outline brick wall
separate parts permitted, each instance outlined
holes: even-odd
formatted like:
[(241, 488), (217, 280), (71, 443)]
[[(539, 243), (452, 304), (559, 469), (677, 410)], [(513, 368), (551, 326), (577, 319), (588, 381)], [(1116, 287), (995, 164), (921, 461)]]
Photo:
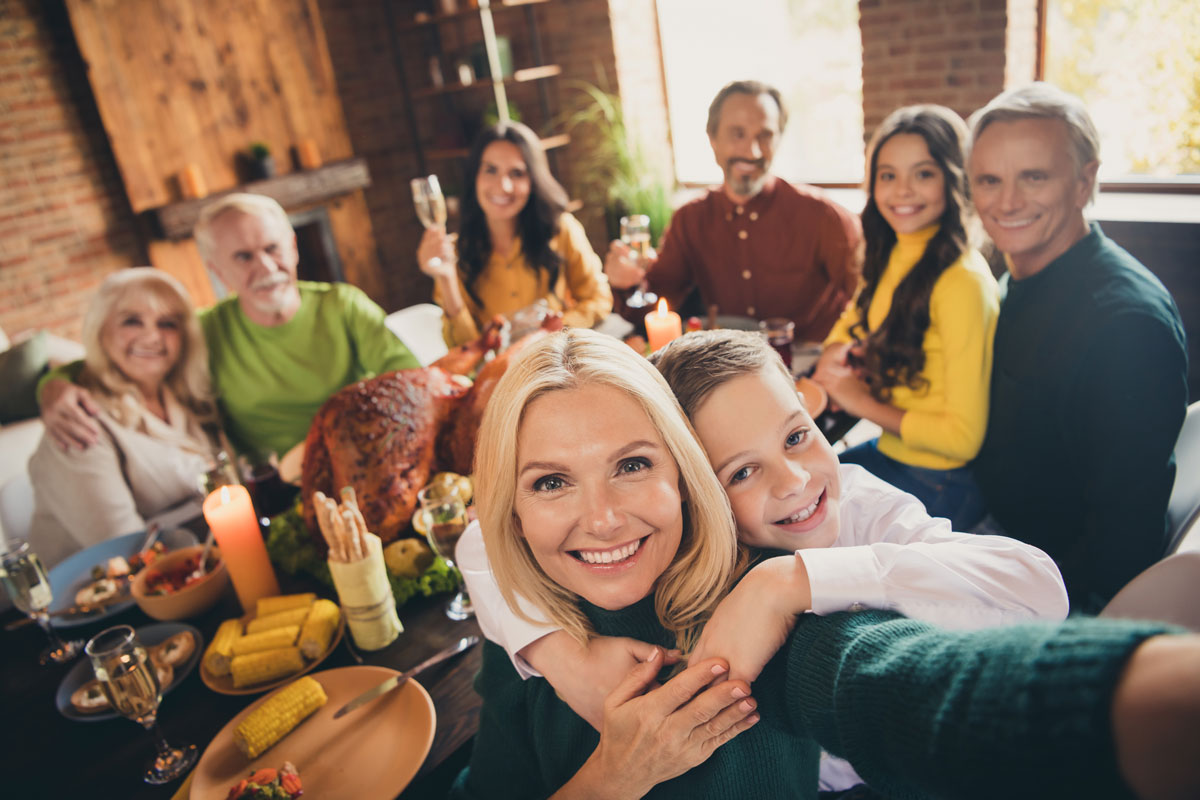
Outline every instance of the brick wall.
[(0, 326), (11, 335), (36, 326), (78, 340), (83, 311), (94, 288), (109, 272), (149, 261), (135, 234), (134, 221), (77, 52), (65, 10), (59, 0), (0, 0)]
[(967, 116), (1005, 88), (1032, 79), (1037, 0), (859, 0), (863, 50), (863, 82), (864, 128), (867, 139), (890, 110), (914, 103), (939, 103)]

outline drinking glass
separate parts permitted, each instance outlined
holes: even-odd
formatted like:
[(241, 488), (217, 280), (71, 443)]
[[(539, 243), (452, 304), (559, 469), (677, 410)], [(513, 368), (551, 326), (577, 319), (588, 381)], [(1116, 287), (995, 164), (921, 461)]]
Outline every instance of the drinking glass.
[(47, 610), (53, 599), (51, 586), (44, 568), (37, 554), (32, 551), (27, 541), (15, 538), (9, 541), (0, 560), (0, 579), (15, 606), (35, 621), (45, 632), (50, 640), (50, 646), (39, 655), (39, 662), (44, 665), (48, 661), (59, 663), (69, 662), (79, 655), (83, 641), (63, 641), (52, 627)]
[(144, 782), (156, 785), (166, 783), (183, 775), (196, 761), (198, 754), (195, 744), (176, 749), (168, 744), (157, 726), (157, 712), (161, 700), (162, 688), (146, 651), (132, 627), (124, 625), (106, 629), (92, 638), (87, 644), (85, 649), (102, 690), (114, 709), (124, 716), (142, 725), (154, 735), (157, 753), (144, 774)]
[(414, 202), (418, 216), (426, 229), (440, 226), (444, 227), (447, 221), (447, 212), (445, 199), (442, 193), (436, 174), (412, 179), (410, 183)]
[[(442, 484), (431, 484), (417, 493), (426, 535), (432, 549), (453, 568), (455, 548), (468, 523), (465, 505), (456, 485)], [(445, 612), (448, 617), (455, 620), (464, 620), (472, 616), (474, 612), (464, 585), (449, 603)]]
[(786, 318), (773, 317), (759, 322), (759, 330), (766, 337), (768, 342), (780, 356), (784, 364), (790, 371), (792, 367), (792, 345), (794, 337), (794, 322)]
[[(632, 215), (622, 217), (620, 221), (620, 240), (629, 247), (634, 261), (644, 269), (651, 250), (650, 218), (646, 215)], [(625, 302), (627, 307), (638, 309), (654, 305), (657, 301), (657, 295), (648, 291), (648, 282), (643, 280)]]

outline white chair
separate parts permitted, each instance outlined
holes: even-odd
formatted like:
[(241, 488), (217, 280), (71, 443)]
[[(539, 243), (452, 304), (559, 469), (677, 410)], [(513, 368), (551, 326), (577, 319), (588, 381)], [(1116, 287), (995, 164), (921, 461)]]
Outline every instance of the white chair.
[(1176, 474), (1168, 506), (1168, 554), (1176, 552), (1180, 542), (1193, 521), (1200, 515), (1200, 401), (1189, 406), (1175, 448)]
[(448, 350), (442, 335), (443, 313), (439, 306), (429, 303), (421, 303), (394, 312), (386, 317), (385, 324), (393, 333), (401, 339), (422, 365), (427, 365), (446, 354)]
[(1180, 552), (1166, 558), (1143, 571), (1121, 590), (1100, 613), (1100, 617), (1151, 620), (1171, 623), (1185, 627), (1193, 631), (1200, 631), (1200, 552)]

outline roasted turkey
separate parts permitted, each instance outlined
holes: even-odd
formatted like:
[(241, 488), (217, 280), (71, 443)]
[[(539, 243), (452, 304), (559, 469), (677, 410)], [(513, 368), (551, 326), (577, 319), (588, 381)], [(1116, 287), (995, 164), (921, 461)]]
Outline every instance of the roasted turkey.
[(503, 319), (497, 318), (476, 341), (456, 348), (429, 367), (395, 371), (349, 385), (332, 396), (316, 413), (306, 440), (302, 472), (303, 511), (306, 524), (322, 548), (311, 497), (318, 490), (332, 497), (342, 487), (353, 486), (367, 527), (386, 543), (399, 538), (408, 528), (417, 503), (417, 494), (434, 473), (442, 470), (470, 474), (476, 437), (486, 403), (513, 355), (534, 338), (561, 328), (561, 317), (548, 317), (542, 328), (508, 347), (480, 369), (473, 384), (464, 378), (489, 352), (499, 349)]

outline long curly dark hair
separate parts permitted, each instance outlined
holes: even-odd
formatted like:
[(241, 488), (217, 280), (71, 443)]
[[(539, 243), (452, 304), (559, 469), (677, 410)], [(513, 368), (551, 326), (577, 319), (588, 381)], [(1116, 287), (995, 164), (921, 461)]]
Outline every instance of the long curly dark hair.
[(492, 254), (493, 247), (487, 221), (478, 199), (475, 188), (485, 149), (495, 141), (505, 141), (514, 144), (520, 151), (527, 168), (531, 183), (530, 197), (516, 220), (525, 260), (535, 269), (548, 273), (550, 290), (554, 291), (562, 261), (562, 257), (549, 246), (559, 231), (559, 221), (568, 204), (568, 194), (551, 173), (545, 153), (536, 134), (526, 126), (515, 121), (487, 127), (477, 136), (467, 162), (464, 185), (468, 188), (463, 197), (461, 227), (458, 244), (459, 259), (458, 268), (463, 284), (476, 303), (482, 305), (473, 287)]
[[(864, 284), (855, 302), (861, 318), (851, 329), (851, 335), (862, 343), (862, 374), (874, 398), (889, 403), (894, 386), (904, 385), (918, 391), (929, 383), (921, 374), (925, 366), (924, 337), (930, 323), (930, 299), (935, 283), (944, 271), (962, 256), (969, 244), (968, 228), (970, 209), (964, 158), (967, 130), (963, 121), (954, 111), (939, 105), (919, 105), (900, 108), (885, 118), (871, 139), (866, 184), (867, 201), (861, 215), (864, 241), (863, 272)], [(898, 237), (880, 212), (874, 196), (879, 151), (887, 141), (899, 134), (921, 135), (944, 177), (945, 208), (939, 222), (940, 226), (917, 263), (895, 289), (888, 314), (876, 330), (868, 330), (868, 310)]]

